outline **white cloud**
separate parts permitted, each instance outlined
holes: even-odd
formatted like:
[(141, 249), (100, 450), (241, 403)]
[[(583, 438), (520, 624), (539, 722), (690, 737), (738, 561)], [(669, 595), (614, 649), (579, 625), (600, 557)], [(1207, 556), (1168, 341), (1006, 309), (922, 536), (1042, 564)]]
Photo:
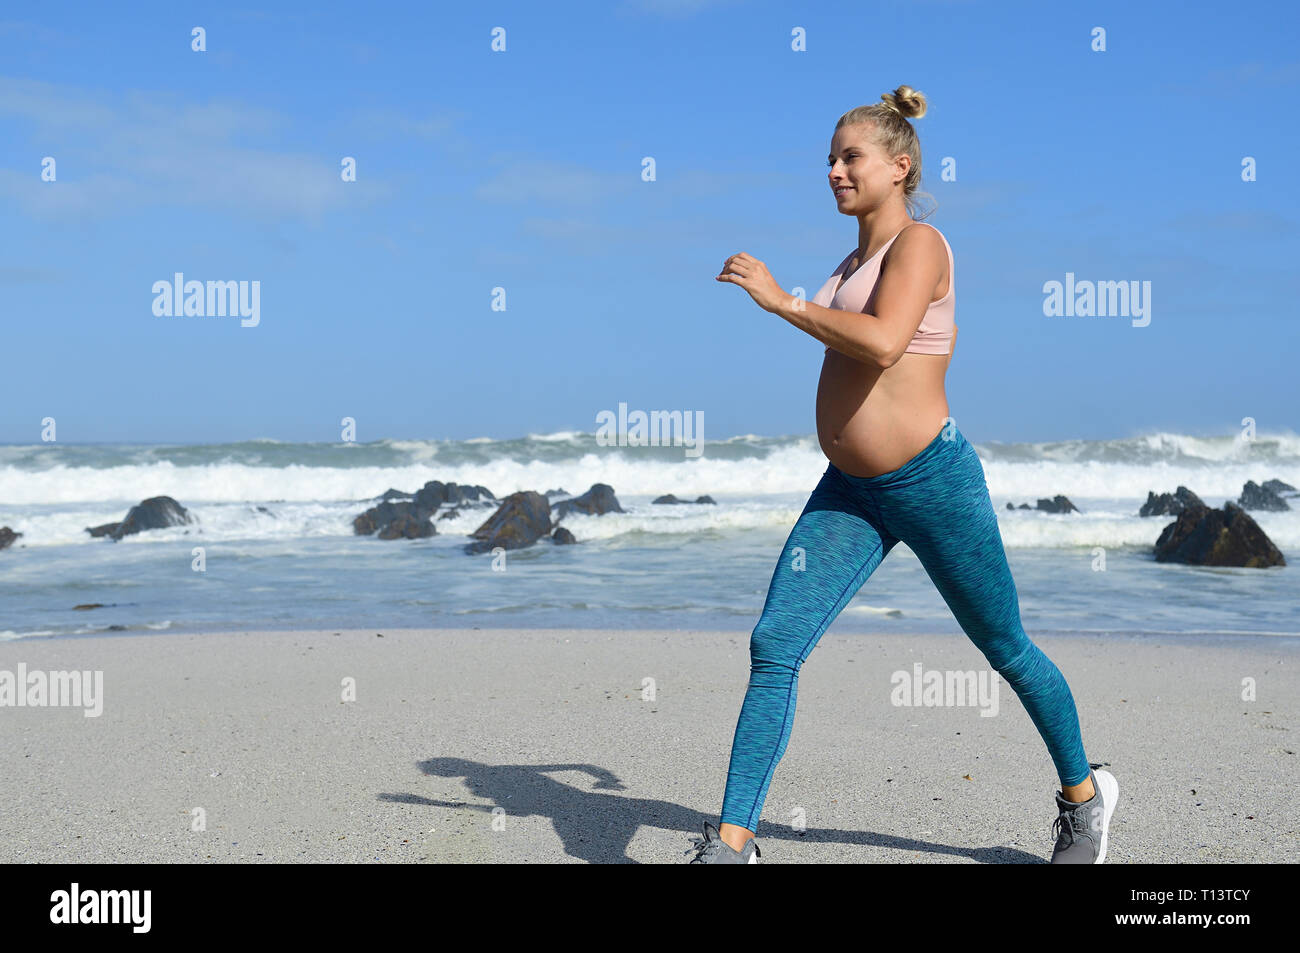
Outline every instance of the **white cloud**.
[[(363, 179), (345, 184), (339, 177), (341, 156), (279, 151), (272, 144), (292, 124), (289, 118), (261, 107), (225, 102), (189, 103), (167, 93), (133, 92), (115, 99), (102, 94), (27, 79), (0, 78), (0, 120), (31, 128), (25, 162), (23, 145), (11, 147), (10, 157), (18, 166), (0, 171), (0, 193), (32, 216), (107, 215), (148, 206), (215, 209), (255, 217), (300, 217), (315, 220), (327, 212), (384, 197), (390, 191), (384, 184)], [(40, 180), (41, 159), (48, 154), (56, 159), (58, 177), (54, 184)], [(261, 147), (246, 143), (267, 142)]]

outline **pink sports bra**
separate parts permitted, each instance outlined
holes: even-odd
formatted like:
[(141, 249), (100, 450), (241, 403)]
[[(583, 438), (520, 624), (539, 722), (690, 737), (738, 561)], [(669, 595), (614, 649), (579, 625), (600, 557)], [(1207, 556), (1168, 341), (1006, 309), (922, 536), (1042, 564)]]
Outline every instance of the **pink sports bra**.
[[(857, 251), (853, 249), (813, 298), (812, 302), (825, 307), (858, 312), (871, 313), (875, 305), (874, 295), (884, 254), (899, 235), (895, 235), (870, 258), (863, 262), (841, 285), (840, 277)], [(921, 322), (905, 352), (943, 355), (950, 353), (955, 321), (955, 271), (952, 250), (945, 237), (940, 233), (948, 253), (950, 273), (948, 290), (942, 298), (929, 304)]]

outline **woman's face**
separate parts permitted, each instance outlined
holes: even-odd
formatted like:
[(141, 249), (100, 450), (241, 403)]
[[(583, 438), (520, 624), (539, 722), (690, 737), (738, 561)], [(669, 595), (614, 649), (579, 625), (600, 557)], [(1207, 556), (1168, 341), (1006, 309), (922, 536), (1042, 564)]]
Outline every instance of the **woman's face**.
[(905, 178), (906, 170), (900, 163), (911, 164), (906, 155), (896, 161), (889, 159), (870, 138), (871, 127), (865, 123), (838, 128), (833, 137), (828, 162), (829, 168), (828, 177), (839, 211), (845, 214), (863, 214), (879, 207), (889, 198), (894, 189), (894, 183)]

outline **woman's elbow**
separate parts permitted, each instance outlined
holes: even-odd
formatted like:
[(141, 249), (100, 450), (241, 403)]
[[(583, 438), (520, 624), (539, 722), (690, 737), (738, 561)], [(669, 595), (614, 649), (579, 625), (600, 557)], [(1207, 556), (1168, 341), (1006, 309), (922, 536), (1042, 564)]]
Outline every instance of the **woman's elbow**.
[(905, 347), (899, 347), (877, 356), (876, 361), (877, 366), (882, 370), (886, 370), (898, 362), (905, 350)]

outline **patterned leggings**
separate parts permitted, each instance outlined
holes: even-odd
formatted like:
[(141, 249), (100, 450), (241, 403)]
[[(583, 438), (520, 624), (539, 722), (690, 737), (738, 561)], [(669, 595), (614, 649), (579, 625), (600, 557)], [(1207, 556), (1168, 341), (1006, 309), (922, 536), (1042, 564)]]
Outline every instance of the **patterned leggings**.
[(785, 751), (793, 725), (799, 669), (822, 635), (893, 547), (901, 540), (914, 552), (966, 634), (1017, 695), (1046, 744), (1062, 785), (1080, 784), (1089, 774), (1073, 697), (1061, 672), (1024, 633), (1018, 599), (979, 456), (950, 421), (926, 448), (899, 469), (872, 477), (855, 477), (829, 464), (789, 536), (772, 576), (762, 614), (750, 637), (751, 674), (734, 737), (720, 821), (755, 830), (777, 764)]

